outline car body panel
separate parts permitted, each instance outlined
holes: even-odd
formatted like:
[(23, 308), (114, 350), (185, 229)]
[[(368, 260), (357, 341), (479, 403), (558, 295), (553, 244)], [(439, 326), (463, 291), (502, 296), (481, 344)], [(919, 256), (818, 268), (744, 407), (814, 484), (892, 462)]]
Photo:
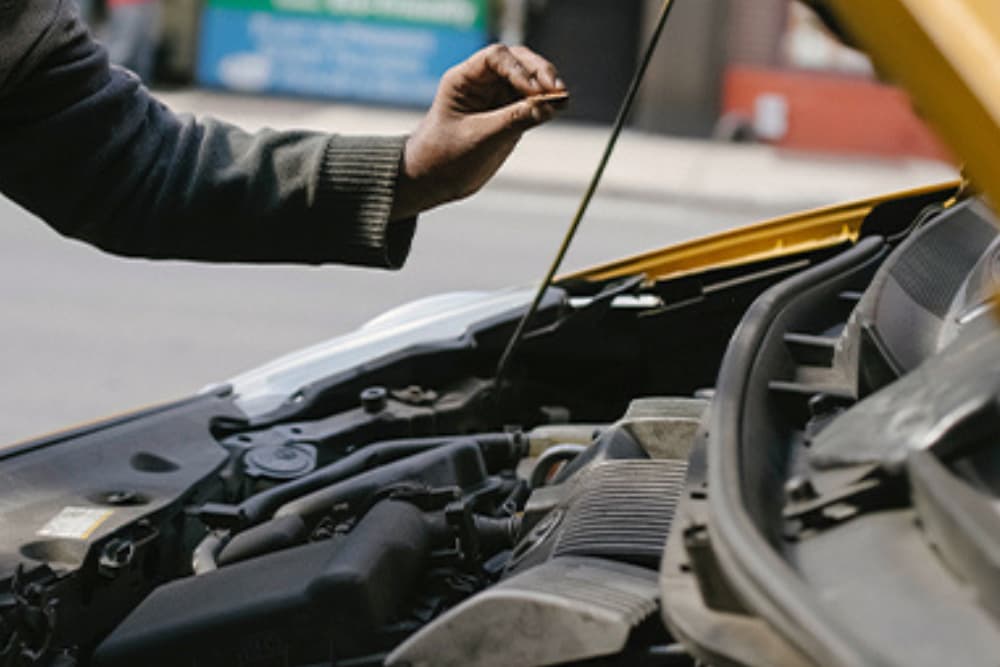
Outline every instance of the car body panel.
[(333, 376), (397, 351), (420, 345), (440, 344), (458, 340), (466, 335), (469, 326), (477, 322), (523, 308), (531, 300), (532, 290), (512, 289), (495, 292), (456, 292), (429, 297), (402, 306), (379, 316), (355, 331), (290, 354), (233, 378), (227, 382), (236, 396), (236, 404), (252, 418), (276, 409), (303, 386), (325, 377)]
[(882, 203), (958, 187), (958, 182), (925, 187), (789, 215), (664, 248), (566, 275), (559, 279), (578, 279), (601, 281), (642, 274), (650, 281), (668, 279), (706, 270), (740, 265), (763, 260), (776, 259), (857, 240), (864, 220), (875, 207)]

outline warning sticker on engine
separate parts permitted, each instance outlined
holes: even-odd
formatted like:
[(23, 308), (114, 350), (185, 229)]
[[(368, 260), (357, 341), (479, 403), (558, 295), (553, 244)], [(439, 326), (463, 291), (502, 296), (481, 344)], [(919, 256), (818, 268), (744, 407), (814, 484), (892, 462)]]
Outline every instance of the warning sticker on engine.
[(69, 506), (62, 509), (56, 516), (51, 519), (37, 532), (38, 536), (57, 538), (79, 539), (81, 540), (89, 538), (99, 526), (103, 523), (113, 514), (113, 510)]

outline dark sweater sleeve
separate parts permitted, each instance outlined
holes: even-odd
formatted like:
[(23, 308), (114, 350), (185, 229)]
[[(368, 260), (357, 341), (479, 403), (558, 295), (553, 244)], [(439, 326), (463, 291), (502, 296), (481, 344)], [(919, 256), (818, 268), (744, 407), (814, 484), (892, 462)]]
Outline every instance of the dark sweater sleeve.
[(84, 240), (108, 251), (129, 256), (219, 261), (346, 263), (398, 268), (408, 253), (415, 221), (389, 222), (405, 137), (348, 137), (318, 133), (263, 131), (252, 135), (223, 122), (176, 115), (152, 97), (133, 74), (109, 65), (105, 54), (78, 19), (71, 0), (0, 0), (0, 191), (67, 236)]

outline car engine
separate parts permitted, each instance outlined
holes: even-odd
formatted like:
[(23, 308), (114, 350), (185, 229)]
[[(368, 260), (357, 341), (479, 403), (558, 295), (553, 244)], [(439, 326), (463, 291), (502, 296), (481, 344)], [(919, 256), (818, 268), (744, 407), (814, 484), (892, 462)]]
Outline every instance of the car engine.
[[(937, 546), (950, 534), (928, 480), (934, 464), (908, 452), (935, 441), (914, 405), (937, 405), (944, 415), (951, 391), (919, 399), (912, 374), (925, 363), (943, 364), (942, 383), (967, 380), (989, 397), (953, 424), (989, 424), (996, 393), (971, 370), (992, 364), (944, 352), (956, 341), (991, 335), (971, 313), (989, 303), (997, 244), (990, 212), (975, 199), (944, 209), (945, 190), (894, 202), (873, 211), (857, 244), (730, 266), (649, 284), (640, 278), (594, 284), (566, 282), (551, 290), (509, 376), (500, 382), (490, 373), (524, 305), (477, 319), (445, 342), (412, 344), (296, 385), (288, 395), (251, 395), (240, 382), (213, 388), (191, 399), (24, 445), (0, 454), (0, 665), (297, 667), (316, 666), (813, 664), (802, 655), (811, 640), (792, 618), (779, 622), (763, 576), (752, 589), (738, 538), (749, 534), (745, 555), (772, 548), (758, 567), (786, 559), (808, 585), (858, 595), (832, 583), (834, 548), (810, 548), (867, 518), (918, 508)], [(962, 474), (981, 483), (990, 465), (963, 434), (947, 461), (961, 459)], [(962, 568), (969, 551), (943, 548), (949, 569)], [(815, 640), (814, 657), (830, 647)]]

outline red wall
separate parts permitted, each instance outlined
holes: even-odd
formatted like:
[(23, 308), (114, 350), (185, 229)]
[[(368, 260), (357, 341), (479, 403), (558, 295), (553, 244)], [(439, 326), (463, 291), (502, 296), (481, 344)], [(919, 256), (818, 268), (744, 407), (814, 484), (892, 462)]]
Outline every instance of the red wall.
[(790, 148), (838, 153), (864, 153), (888, 156), (915, 156), (952, 161), (948, 149), (916, 115), (906, 94), (899, 89), (855, 76), (788, 70), (767, 69), (735, 65), (726, 70), (723, 95), (723, 113), (738, 112), (752, 118), (755, 98), (762, 94), (778, 94), (785, 97), (788, 107), (788, 133), (775, 144)]

